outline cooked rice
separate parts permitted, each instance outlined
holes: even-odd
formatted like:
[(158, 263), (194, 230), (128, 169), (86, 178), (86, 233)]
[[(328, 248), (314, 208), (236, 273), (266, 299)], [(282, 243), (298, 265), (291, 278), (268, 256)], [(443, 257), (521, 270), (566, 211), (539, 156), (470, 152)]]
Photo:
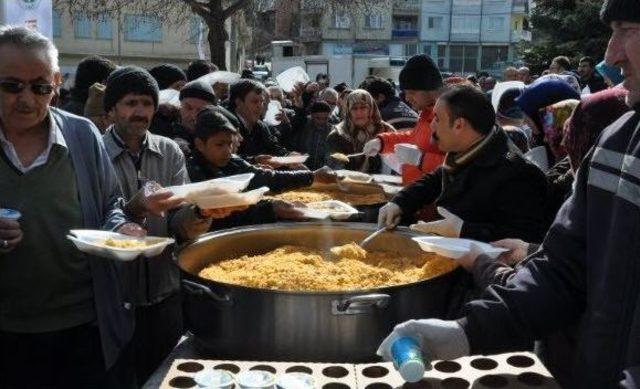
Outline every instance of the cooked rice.
[(336, 200), (344, 202), (353, 206), (358, 206), (380, 204), (388, 201), (383, 193), (363, 194), (349, 193), (338, 190), (340, 189), (333, 190), (321, 188), (308, 188), (310, 189), (291, 191), (271, 196), (273, 198), (294, 202), (299, 201), (305, 203), (316, 202), (330, 200)]
[(298, 246), (284, 246), (264, 254), (227, 260), (211, 265), (200, 272), (201, 277), (220, 282), (258, 288), (300, 291), (336, 291), (370, 289), (415, 282), (437, 276), (453, 270), (457, 265), (454, 261), (428, 253), (412, 255), (390, 252), (366, 252), (353, 242), (335, 250), (338, 256), (334, 256), (327, 252)]

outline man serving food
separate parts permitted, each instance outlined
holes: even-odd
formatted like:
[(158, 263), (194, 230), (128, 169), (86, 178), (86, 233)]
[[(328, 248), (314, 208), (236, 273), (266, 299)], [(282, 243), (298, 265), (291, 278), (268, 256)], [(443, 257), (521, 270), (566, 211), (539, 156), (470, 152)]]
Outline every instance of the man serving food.
[(493, 241), (509, 237), (539, 243), (544, 233), (543, 211), (546, 186), (544, 175), (537, 167), (526, 161), (501, 128), (495, 125), (495, 115), (490, 101), (479, 91), (471, 86), (459, 85), (445, 91), (436, 102), (432, 123), (433, 139), (441, 151), (447, 154), (443, 165), (404, 189), (380, 210), (378, 224), (392, 229), (398, 225), (402, 217), (412, 218), (424, 205), (435, 201), (442, 220), (411, 225), (414, 230), (451, 237), (463, 237), (486, 241)]

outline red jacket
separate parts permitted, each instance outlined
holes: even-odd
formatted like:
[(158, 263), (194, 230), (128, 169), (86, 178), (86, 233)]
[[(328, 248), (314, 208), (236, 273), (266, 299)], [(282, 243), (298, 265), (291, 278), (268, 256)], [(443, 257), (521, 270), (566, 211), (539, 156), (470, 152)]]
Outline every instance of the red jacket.
[(433, 111), (430, 109), (421, 111), (419, 119), (415, 128), (411, 130), (379, 134), (378, 137), (382, 143), (382, 154), (394, 153), (394, 145), (401, 143), (407, 143), (416, 145), (423, 153), (421, 164), (419, 167), (406, 164), (402, 165), (402, 171), (403, 185), (406, 186), (420, 179), (423, 175), (431, 172), (443, 163), (444, 159), (444, 154), (440, 152), (437, 146), (431, 139), (432, 132), (430, 125), (433, 118)]

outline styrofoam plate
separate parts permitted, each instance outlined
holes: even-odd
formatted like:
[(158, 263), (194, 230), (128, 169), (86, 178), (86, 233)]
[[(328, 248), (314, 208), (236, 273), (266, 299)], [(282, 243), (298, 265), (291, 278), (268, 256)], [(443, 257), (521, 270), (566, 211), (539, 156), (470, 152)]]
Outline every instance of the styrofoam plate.
[(198, 198), (216, 195), (241, 192), (247, 187), (254, 176), (254, 172), (237, 175), (188, 184), (163, 188), (173, 192), (175, 197), (182, 198), (189, 202), (194, 203)]
[(388, 184), (401, 185), (402, 183), (402, 176), (383, 174), (373, 174), (372, 176), (375, 181), (379, 183), (384, 183)]
[(354, 215), (360, 213), (357, 209), (343, 202), (335, 200), (329, 200), (325, 201), (307, 203), (307, 207), (312, 209), (315, 211), (324, 212), (328, 214), (328, 216), (335, 220), (345, 220)]
[(351, 180), (355, 182), (365, 183), (369, 183), (373, 181), (373, 177), (371, 175), (361, 172), (357, 171), (347, 170), (342, 169), (336, 171), (337, 176), (340, 177)]
[(136, 238), (114, 232), (97, 230), (70, 230), (71, 235), (67, 235), (67, 238), (72, 241), (77, 248), (81, 251), (88, 254), (110, 259), (122, 261), (131, 261), (140, 256), (149, 258), (157, 256), (161, 254), (167, 246), (174, 243), (174, 239), (168, 238), (148, 236), (143, 239), (147, 245), (145, 248), (120, 248), (105, 246), (104, 241), (109, 238), (130, 240)]
[(240, 193), (231, 193), (219, 195), (198, 197), (194, 203), (202, 209), (216, 209), (254, 205), (262, 199), (265, 193), (269, 191), (269, 187), (262, 187), (251, 191)]
[(284, 165), (291, 164), (298, 164), (303, 163), (308, 159), (309, 155), (289, 155), (291, 156), (273, 157), (268, 161)]
[(471, 244), (475, 244), (480, 247), (481, 251), (490, 257), (495, 259), (501, 254), (510, 250), (507, 249), (495, 247), (483, 242), (468, 239), (456, 238), (451, 238), (436, 236), (423, 236), (419, 237), (414, 237), (411, 239), (418, 243), (422, 250), (428, 252), (433, 252), (439, 255), (453, 259), (457, 259), (469, 253)]

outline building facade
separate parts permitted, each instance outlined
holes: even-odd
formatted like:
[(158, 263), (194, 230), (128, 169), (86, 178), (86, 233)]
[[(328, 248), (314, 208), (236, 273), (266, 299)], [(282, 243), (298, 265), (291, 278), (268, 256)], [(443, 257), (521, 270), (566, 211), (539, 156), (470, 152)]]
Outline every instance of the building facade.
[(528, 28), (529, 0), (385, 0), (379, 5), (355, 10), (337, 9), (313, 0), (300, 0), (300, 40), (305, 54), (331, 56), (342, 55), (355, 56), (354, 61), (365, 58), (383, 63), (385, 57), (390, 65), (401, 63), (403, 59), (416, 54), (426, 53), (436, 60), (443, 71), (461, 74), (474, 73), (481, 70), (498, 75), (509, 64), (518, 64), (516, 47), (519, 42), (531, 40), (531, 34)]
[[(119, 64), (126, 65), (132, 64), (148, 68), (161, 63), (172, 63), (185, 68), (189, 62), (202, 56), (210, 58), (206, 27), (196, 15), (190, 15), (185, 23), (168, 23), (153, 15), (144, 15), (124, 7), (119, 13), (99, 15), (76, 12), (71, 13), (64, 9), (53, 9), (53, 37), (60, 54), (61, 71), (72, 78), (79, 60), (90, 54), (97, 54), (108, 58)], [(243, 35), (238, 26), (242, 26), (242, 21), (237, 21), (235, 15), (226, 21), (231, 43), (227, 42), (227, 67), (232, 70), (238, 70), (244, 63), (244, 55), (242, 41)]]

